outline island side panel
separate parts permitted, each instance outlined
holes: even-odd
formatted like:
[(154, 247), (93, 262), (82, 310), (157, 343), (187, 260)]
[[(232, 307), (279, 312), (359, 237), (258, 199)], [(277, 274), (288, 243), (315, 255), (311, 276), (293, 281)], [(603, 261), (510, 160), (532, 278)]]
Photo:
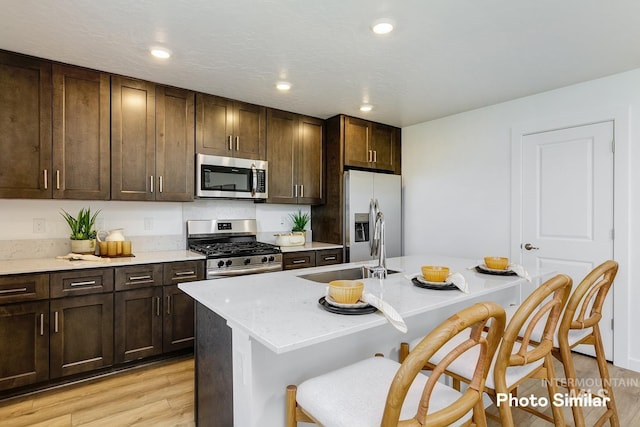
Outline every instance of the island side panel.
[(233, 375), (232, 352), (232, 337), (231, 330), (227, 325), (226, 320), (213, 312), (197, 301), (196, 308), (195, 378), (195, 416), (197, 427), (226, 427), (233, 426)]

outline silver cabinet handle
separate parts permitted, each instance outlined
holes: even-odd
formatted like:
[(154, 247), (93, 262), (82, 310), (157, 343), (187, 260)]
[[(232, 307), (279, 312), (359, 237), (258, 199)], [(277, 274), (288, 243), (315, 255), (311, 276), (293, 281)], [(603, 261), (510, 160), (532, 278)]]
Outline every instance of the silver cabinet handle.
[(372, 150), (368, 150), (368, 158), (367, 160), (369, 163), (373, 161), (373, 152)]
[(299, 264), (306, 263), (306, 259), (300, 259), (296, 260), (292, 260), (292, 264)]
[(40, 315), (40, 335), (43, 336), (44, 334), (44, 315), (42, 312)]
[(377, 150), (374, 150), (373, 153), (373, 161), (374, 163), (377, 162)]
[(150, 275), (145, 275), (143, 276), (132, 276), (128, 279), (131, 281), (141, 280), (145, 280), (152, 279), (152, 276)]
[(162, 193), (163, 191), (163, 176), (159, 176), (159, 192)]
[(239, 151), (239, 136), (236, 136), (236, 151)]
[(231, 151), (232, 151), (232, 135), (229, 135), (228, 138), (228, 150)]
[(330, 261), (335, 260), (338, 258), (335, 256), (326, 256), (322, 259), (325, 261)]
[(174, 272), (175, 276), (186, 276), (195, 275), (195, 272), (193, 271), (185, 271), (183, 272)]
[(57, 333), (58, 333), (59, 330), (58, 325), (58, 311), (55, 311), (54, 316), (54, 332)]
[(43, 174), (44, 188), (45, 190), (48, 189), (48, 170), (46, 169), (44, 169)]
[(156, 297), (156, 304), (157, 302), (156, 311), (156, 316), (160, 316), (160, 311), (161, 299), (160, 297)]
[(298, 196), (298, 185), (294, 185), (294, 198), (297, 198)]
[(60, 171), (58, 170), (56, 170), (56, 189), (59, 190), (60, 188)]
[(27, 288), (25, 287), (21, 288), (16, 288), (0, 290), (0, 294), (19, 293), (28, 291), (27, 290)]
[(304, 186), (302, 185), (300, 185), (300, 197), (304, 197)]
[(171, 315), (171, 296), (169, 295), (165, 298), (167, 298), (167, 315)]
[(78, 286), (95, 285), (97, 281), (93, 280), (92, 281), (76, 282), (71, 283), (70, 286), (74, 287)]
[(532, 250), (537, 250), (540, 248), (534, 246), (529, 243), (526, 243), (523, 247), (524, 249), (529, 251)]
[(150, 177), (150, 192), (153, 193), (154, 191), (154, 177), (152, 174)]

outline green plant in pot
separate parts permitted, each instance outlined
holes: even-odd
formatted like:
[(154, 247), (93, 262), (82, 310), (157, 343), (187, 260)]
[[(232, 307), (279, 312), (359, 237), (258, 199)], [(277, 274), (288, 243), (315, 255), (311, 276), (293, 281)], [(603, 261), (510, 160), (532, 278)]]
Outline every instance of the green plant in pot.
[(71, 252), (83, 254), (91, 254), (95, 253), (95, 248), (97, 231), (95, 229), (95, 222), (100, 210), (92, 214), (90, 208), (81, 208), (76, 217), (75, 217), (63, 209), (62, 210), (61, 214), (71, 229), (70, 240), (71, 238)]
[(297, 213), (289, 214), (292, 222), (292, 232), (299, 232), (304, 233), (307, 225), (310, 219), (310, 214), (306, 213), (303, 214), (300, 209)]

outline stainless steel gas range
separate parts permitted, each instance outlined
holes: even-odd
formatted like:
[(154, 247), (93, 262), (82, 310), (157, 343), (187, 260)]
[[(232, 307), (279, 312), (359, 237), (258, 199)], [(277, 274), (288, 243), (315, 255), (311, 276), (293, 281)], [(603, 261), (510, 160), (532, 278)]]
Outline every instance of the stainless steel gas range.
[(190, 250), (206, 255), (207, 259), (207, 269), (206, 278), (210, 279), (282, 270), (282, 255), (278, 246), (256, 241), (257, 225), (255, 219), (246, 219), (242, 220), (193, 220), (187, 221), (187, 245)]

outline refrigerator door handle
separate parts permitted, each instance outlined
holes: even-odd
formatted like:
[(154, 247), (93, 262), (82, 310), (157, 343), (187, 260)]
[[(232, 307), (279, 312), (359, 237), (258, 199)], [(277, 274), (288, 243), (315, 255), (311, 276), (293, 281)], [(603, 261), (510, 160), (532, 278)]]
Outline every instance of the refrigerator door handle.
[[(369, 222), (369, 230), (374, 230), (377, 213), (379, 212), (378, 202), (377, 199), (370, 199)], [(375, 233), (370, 233), (370, 255), (373, 256), (377, 255), (378, 250), (379, 240), (376, 238)]]

